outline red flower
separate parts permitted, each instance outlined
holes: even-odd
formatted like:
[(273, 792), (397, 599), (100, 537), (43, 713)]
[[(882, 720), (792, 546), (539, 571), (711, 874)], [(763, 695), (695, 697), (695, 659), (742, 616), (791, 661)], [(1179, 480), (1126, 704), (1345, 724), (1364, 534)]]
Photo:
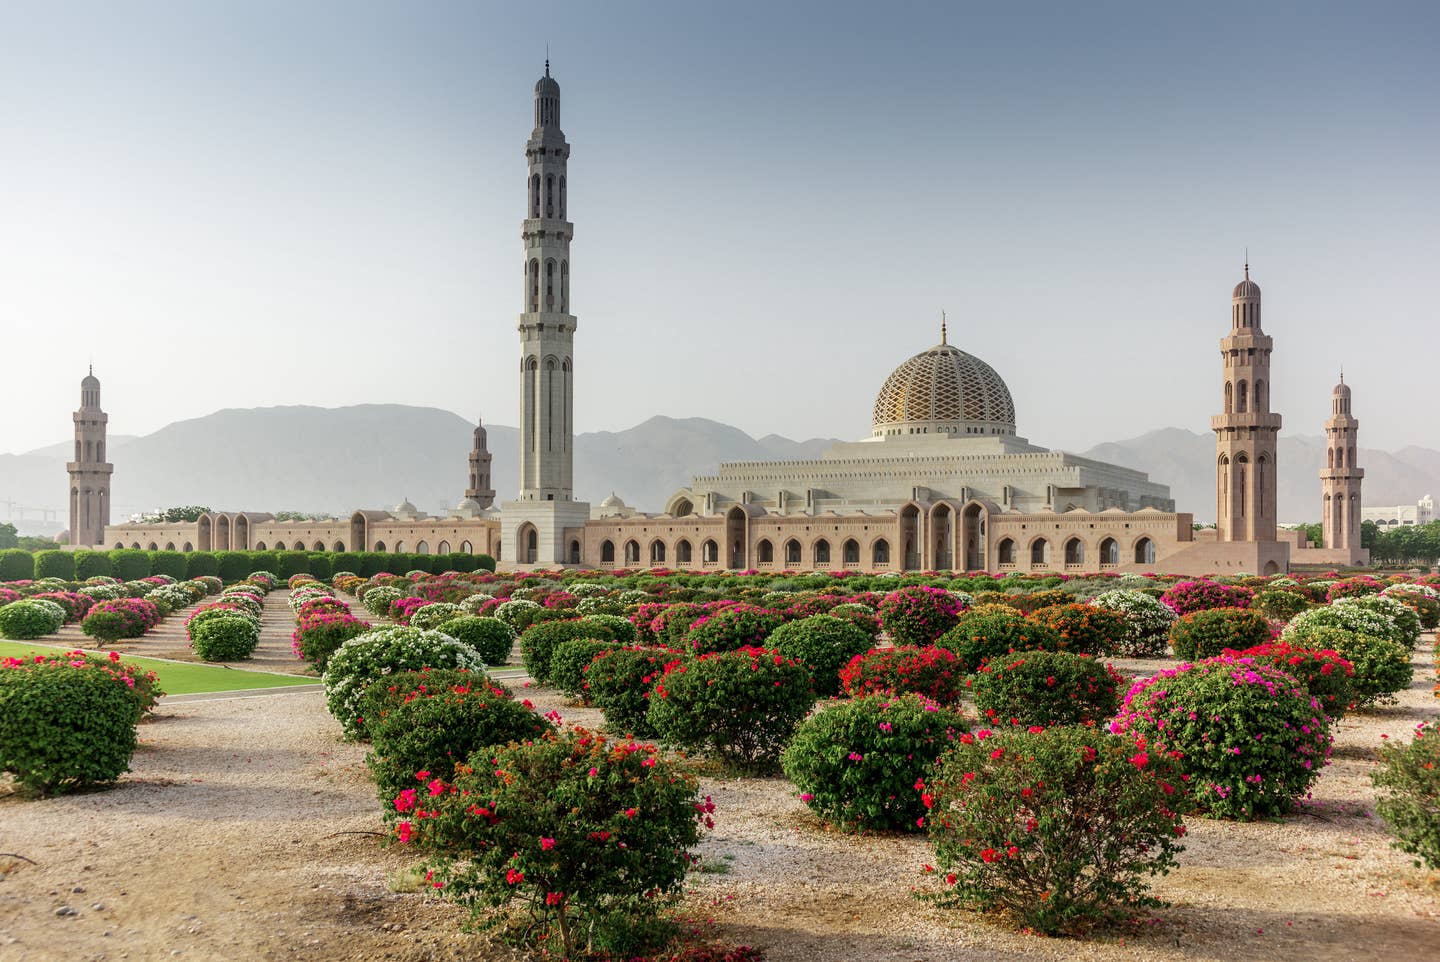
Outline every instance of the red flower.
[(1148, 755), (1145, 751), (1141, 751), (1130, 757), (1129, 761), (1138, 769), (1143, 768), (1149, 761)]
[(506, 877), (507, 883), (513, 886), (518, 884), (524, 880), (524, 873), (515, 869), (508, 869)]

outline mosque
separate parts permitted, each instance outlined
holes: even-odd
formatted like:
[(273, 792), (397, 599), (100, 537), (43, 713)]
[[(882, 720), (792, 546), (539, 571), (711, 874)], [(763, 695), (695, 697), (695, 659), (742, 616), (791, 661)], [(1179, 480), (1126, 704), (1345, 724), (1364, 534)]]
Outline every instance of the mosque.
[(358, 510), (341, 522), (278, 522), (267, 512), (211, 512), (192, 524), (108, 524), (110, 466), (104, 463), (104, 416), (93, 372), (82, 385), (82, 409), (76, 412), (76, 460), (70, 464), (73, 543), (178, 550), (270, 549), (490, 554), (511, 569), (565, 566), (605, 569), (660, 567), (683, 570), (836, 571), (964, 570), (1205, 574), (1281, 572), (1293, 563), (1347, 565), (1369, 561), (1359, 542), (1361, 480), (1350, 388), (1341, 382), (1333, 393), (1328, 466), (1321, 471), (1325, 548), (1315, 548), (1276, 525), (1277, 438), (1282, 416), (1270, 410), (1271, 338), (1261, 328), (1261, 291), (1248, 272), (1232, 292), (1229, 333), (1221, 340), (1223, 412), (1215, 416), (1217, 526), (1196, 531), (1191, 513), (1177, 512), (1168, 487), (1135, 470), (1034, 445), (1018, 434), (1013, 399), (1002, 377), (988, 363), (950, 344), (943, 319), (938, 343), (899, 364), (877, 392), (869, 438), (838, 444), (814, 460), (725, 463), (671, 496), (658, 514), (638, 513), (614, 495), (595, 507), (573, 498), (574, 316), (571, 307), (567, 168), (571, 149), (560, 127), (560, 89), (547, 66), (534, 95), (534, 128), (528, 141), (520, 341), (520, 491), (496, 510), (484, 427), (477, 425), (465, 494), (449, 517), (427, 517), (406, 501), (390, 511)]

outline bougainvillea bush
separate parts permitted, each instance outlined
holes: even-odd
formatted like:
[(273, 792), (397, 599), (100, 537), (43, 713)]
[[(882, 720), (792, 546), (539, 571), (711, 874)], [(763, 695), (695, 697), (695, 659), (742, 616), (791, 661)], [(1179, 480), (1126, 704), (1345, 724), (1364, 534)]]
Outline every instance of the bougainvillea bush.
[(817, 696), (828, 697), (837, 694), (840, 689), (839, 671), (855, 657), (870, 650), (872, 642), (872, 635), (854, 622), (824, 614), (816, 614), (786, 623), (778, 627), (770, 636), (769, 647), (788, 658), (798, 661), (811, 671)]
[(645, 937), (664, 929), (654, 924), (661, 911), (679, 899), (702, 827), (711, 824), (712, 802), (699, 797), (695, 777), (659, 754), (654, 747), (574, 729), (475, 755), (470, 765), (457, 768), (453, 782), (417, 774), (413, 788), (391, 800), (397, 814), (396, 837), (431, 853), (432, 885), (527, 947), (544, 944), (561, 957), (578, 958), (582, 950), (608, 952), (621, 959), (652, 949)]
[(238, 616), (224, 616), (193, 624), (190, 628), (190, 646), (202, 660), (210, 662), (236, 661), (249, 658), (259, 643), (260, 631), (252, 621)]
[(79, 592), (63, 591), (51, 591), (33, 595), (31, 599), (51, 601), (65, 609), (66, 615), (66, 623), (79, 622), (92, 606), (96, 600)]
[(364, 592), (362, 603), (366, 610), (374, 617), (388, 617), (391, 604), (400, 599), (401, 593), (399, 589), (385, 586), (376, 586)]
[(1025, 651), (992, 659), (969, 678), (967, 684), (977, 709), (997, 724), (1041, 725), (1092, 724), (1108, 720), (1118, 707), (1125, 682), (1112, 667), (1091, 657), (1067, 652)]
[(1413, 679), (1413, 667), (1410, 654), (1404, 647), (1386, 638), (1367, 635), (1336, 627), (1310, 626), (1301, 636), (1288, 638), (1283, 634), (1279, 642), (1313, 649), (1333, 651), (1351, 664), (1353, 673), (1350, 678), (1352, 708), (1364, 709), (1395, 702), (1397, 694), (1409, 687)]
[(568, 620), (555, 620), (536, 623), (525, 629), (520, 638), (520, 646), (525, 667), (532, 679), (538, 683), (547, 683), (551, 681), (551, 660), (558, 646), (563, 642), (579, 638), (614, 641), (615, 630), (609, 622), (596, 621), (589, 618)]
[(936, 645), (922, 648), (902, 647), (875, 649), (854, 657), (840, 673), (841, 686), (846, 695), (857, 696), (881, 692), (894, 694), (917, 693), (941, 703), (953, 703), (963, 690), (964, 674), (958, 667), (953, 653)]
[[(1301, 612), (1283, 628), (1281, 636), (1287, 640), (1304, 642), (1316, 628), (1338, 628), (1357, 633), (1390, 640), (1412, 652), (1418, 637), (1418, 616), (1404, 605), (1382, 596), (1374, 595), (1361, 598), (1343, 598), (1331, 604)], [(1404, 621), (1403, 625), (1399, 622), (1392, 604), (1406, 612), (1398, 617)]]
[(1313, 605), (1300, 590), (1282, 587), (1262, 590), (1255, 595), (1251, 607), (1268, 618), (1286, 622)]
[(1193, 801), (1198, 809), (1221, 818), (1254, 819), (1289, 812), (1296, 798), (1306, 794), (1328, 760), (1331, 746), (1330, 723), (1323, 706), (1301, 683), (1272, 664), (1227, 654), (1198, 664), (1184, 664), (1133, 684), (1111, 730), (1146, 743), (1150, 754), (1175, 757), (1189, 784)]
[(1082, 932), (1098, 923), (1120, 919), (1138, 908), (1159, 904), (1148, 893), (1147, 878), (1173, 868), (1185, 828), (1179, 813), (1184, 797), (1184, 782), (1170, 759), (1129, 739), (1086, 728), (1066, 726), (1047, 729), (1016, 729), (996, 736), (982, 731), (941, 757), (933, 776), (916, 785), (929, 811), (925, 819), (944, 888), (932, 897), (939, 905), (1006, 912), (1023, 924), (1046, 934)]
[(81, 630), (88, 636), (104, 641), (112, 641), (139, 637), (160, 622), (162, 616), (159, 609), (153, 602), (138, 598), (123, 598), (118, 600), (97, 602), (81, 622)]
[(961, 713), (918, 695), (877, 694), (831, 705), (806, 720), (784, 751), (781, 762), (785, 773), (800, 791), (800, 797), (814, 812), (846, 829), (917, 831), (925, 813), (913, 783), (927, 774), (936, 758), (967, 731)]
[(966, 607), (962, 600), (944, 589), (922, 586), (912, 586), (887, 594), (878, 605), (878, 615), (883, 630), (896, 646), (921, 647), (933, 644), (954, 625), (959, 615)]
[(1440, 870), (1440, 721), (1432, 721), (1426, 725), (1419, 726), (1412, 741), (1404, 745), (1391, 742), (1382, 748), (1379, 766), (1372, 777), (1381, 794), (1375, 808), (1396, 836), (1394, 846), (1416, 857), (1417, 866), (1422, 864), (1432, 870)]
[(527, 704), (513, 700), (508, 690), (479, 672), (449, 671), (402, 672), (370, 686), (357, 709), (373, 745), (366, 759), (382, 803), (389, 804), (405, 789), (415, 787), (415, 773), (422, 771), (449, 781), (456, 765), (464, 763), (476, 750), (540, 737), (554, 727)]
[(786, 621), (782, 612), (747, 604), (735, 604), (706, 614), (693, 621), (684, 637), (684, 645), (697, 654), (738, 650), (743, 648), (765, 646), (770, 635)]
[(1334, 650), (1318, 650), (1291, 644), (1283, 641), (1273, 641), (1235, 652), (1239, 656), (1273, 664), (1302, 682), (1311, 695), (1318, 699), (1321, 705), (1334, 721), (1342, 718), (1354, 697), (1353, 683), (1354, 666)]
[(556, 649), (551, 659), (551, 682), (568, 697), (588, 700), (585, 684), (584, 670), (594, 658), (616, 646), (616, 641), (583, 638), (577, 638), (562, 642)]
[(964, 612), (952, 628), (943, 635), (936, 645), (955, 654), (957, 668), (964, 674), (976, 671), (991, 658), (1022, 650), (1056, 650), (1060, 645), (1060, 637), (1056, 631), (1015, 611), (996, 606)]
[(780, 752), (815, 702), (809, 670), (798, 662), (764, 649), (748, 648), (732, 652), (717, 652), (669, 664), (652, 691), (647, 714), (648, 723), (666, 743), (681, 748), (707, 751), (729, 766), (746, 771), (770, 771), (778, 766)]
[(496, 666), (507, 664), (511, 656), (516, 638), (514, 630), (496, 618), (462, 615), (438, 625), (438, 630), (472, 647), (479, 652), (487, 665)]
[(322, 679), (325, 686), (328, 710), (350, 737), (364, 737), (364, 723), (358, 718), (356, 709), (366, 687), (376, 680), (399, 671), (463, 668), (479, 671), (485, 666), (477, 651), (445, 634), (403, 626), (374, 629), (346, 642), (331, 658)]
[(1114, 610), (1076, 603), (1067, 603), (1039, 609), (1030, 616), (1032, 620), (1054, 631), (1058, 638), (1058, 650), (1081, 654), (1097, 655), (1114, 650), (1126, 636), (1126, 622), (1124, 616)]
[(682, 660), (682, 654), (667, 648), (640, 646), (626, 646), (611, 649), (594, 658), (583, 670), (583, 686), (586, 699), (604, 712), (606, 729), (615, 734), (632, 734), (649, 738), (655, 734), (648, 720), (648, 709), (653, 687), (671, 663)]
[(369, 622), (356, 618), (347, 611), (342, 613), (327, 609), (302, 616), (292, 636), (292, 646), (298, 658), (313, 664), (317, 671), (324, 672), (332, 655), (347, 641), (368, 631), (373, 627)]
[(52, 600), (31, 598), (11, 602), (0, 608), (0, 637), (18, 640), (28, 640), (42, 637), (58, 631), (66, 621), (66, 609)]
[(1160, 601), (1180, 616), (1199, 611), (1220, 608), (1249, 608), (1254, 594), (1249, 588), (1233, 585), (1223, 585), (1207, 579), (1194, 580), (1182, 580), (1169, 587), (1160, 597)]
[(1261, 613), (1245, 608), (1218, 607), (1195, 610), (1178, 618), (1170, 627), (1170, 642), (1176, 656), (1184, 660), (1194, 660), (1217, 656), (1228, 650), (1239, 650), (1263, 644), (1271, 640), (1272, 634), (1268, 621)]
[(1171, 624), (1177, 616), (1171, 608), (1141, 590), (1121, 588), (1099, 594), (1089, 601), (1090, 605), (1116, 612), (1124, 617), (1126, 626), (1125, 635), (1108, 654), (1125, 657), (1148, 657), (1165, 653)]
[(442, 602), (429, 602), (410, 615), (409, 622), (412, 626), (426, 630), (438, 629), (441, 624), (465, 613), (458, 604)]

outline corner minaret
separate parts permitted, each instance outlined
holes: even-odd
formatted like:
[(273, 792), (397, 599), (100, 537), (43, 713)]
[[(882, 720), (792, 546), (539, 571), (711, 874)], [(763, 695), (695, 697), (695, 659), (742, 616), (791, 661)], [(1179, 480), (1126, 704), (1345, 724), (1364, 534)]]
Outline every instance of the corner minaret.
[(1357, 466), (1358, 434), (1358, 420), (1351, 413), (1352, 389), (1344, 383), (1342, 371), (1339, 384), (1332, 391), (1332, 414), (1325, 424), (1327, 447), (1327, 465), (1320, 470), (1323, 496), (1323, 511), (1322, 520), (1324, 548), (1356, 553), (1361, 549), (1361, 485), (1365, 470)]
[(1217, 444), (1217, 539), (1221, 542), (1276, 542), (1276, 474), (1277, 438), (1282, 416), (1270, 411), (1271, 391), (1270, 367), (1272, 340), (1261, 329), (1261, 290), (1251, 279), (1247, 262), (1244, 277), (1232, 293), (1232, 329), (1221, 341), (1224, 413), (1211, 418)]
[(469, 483), (465, 491), (465, 498), (473, 500), (482, 508), (488, 509), (494, 504), (495, 492), (491, 485), (492, 456), (487, 448), (487, 433), (482, 422), (478, 421), (473, 433), (473, 447), (468, 457)]
[(105, 526), (109, 525), (111, 497), (110, 488), (113, 465), (106, 461), (106, 436), (108, 417), (100, 406), (100, 382), (93, 374), (93, 367), (81, 383), (81, 406), (73, 413), (74, 433), (74, 460), (66, 464), (70, 480), (69, 505), (70, 544), (90, 546), (103, 544)]
[(560, 89), (546, 60), (545, 74), (534, 87), (534, 127), (527, 143), (526, 215), (521, 225), (524, 251), (522, 309), (518, 324), (521, 342), (520, 375), (520, 481), (517, 501), (505, 504), (502, 521), (502, 559), (521, 566), (580, 563), (580, 529), (589, 516), (589, 506), (573, 500), (574, 332), (577, 324), (570, 305), (570, 246), (574, 227), (568, 219), (568, 158), (571, 150), (560, 127)]

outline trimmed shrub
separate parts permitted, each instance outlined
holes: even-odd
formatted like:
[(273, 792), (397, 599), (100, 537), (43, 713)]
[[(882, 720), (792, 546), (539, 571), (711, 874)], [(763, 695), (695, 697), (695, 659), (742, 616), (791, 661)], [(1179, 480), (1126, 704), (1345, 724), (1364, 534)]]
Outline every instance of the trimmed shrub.
[(1184, 664), (1133, 684), (1111, 730), (1146, 742), (1150, 754), (1174, 756), (1189, 779), (1195, 805), (1203, 811), (1220, 818), (1254, 819), (1289, 812), (1295, 800), (1309, 789), (1328, 760), (1331, 747), (1330, 724), (1322, 705), (1303, 685), (1275, 666), (1228, 654), (1196, 664)]
[(310, 574), (308, 553), (304, 551), (291, 550), (279, 552), (277, 572), (282, 579), (288, 578), (294, 574)]
[(1240, 650), (1267, 643), (1272, 639), (1268, 620), (1258, 612), (1242, 608), (1210, 608), (1196, 610), (1182, 616), (1173, 623), (1170, 630), (1170, 641), (1176, 656), (1183, 660), (1194, 660), (1214, 657), (1228, 650)]
[(785, 622), (785, 616), (777, 611), (746, 604), (736, 604), (703, 615), (693, 622), (684, 637), (684, 645), (697, 654), (737, 650), (749, 647), (763, 647), (771, 634)]
[(402, 672), (370, 687), (371, 692), (382, 688), (385, 698), (372, 700), (368, 693), (359, 706), (374, 748), (365, 758), (382, 804), (389, 806), (405, 789), (419, 789), (416, 773), (451, 781), (457, 764), (464, 764), (476, 750), (542, 737), (554, 727), (525, 704), (514, 701), (505, 688), (494, 684), (481, 672)]
[(7, 581), (13, 581), (32, 580), (35, 576), (34, 557), (27, 551), (16, 549), (7, 549), (0, 552), (0, 582)]
[(917, 693), (941, 703), (952, 703), (958, 698), (963, 686), (964, 672), (958, 668), (953, 652), (936, 646), (922, 648), (899, 647), (873, 650), (854, 657), (840, 673), (841, 686), (846, 695), (855, 696), (878, 693), (902, 694)]
[(878, 615), (883, 630), (895, 645), (901, 647), (924, 647), (932, 644), (954, 626), (965, 605), (961, 600), (951, 593), (942, 589), (913, 585), (885, 595), (878, 607)]
[(555, 648), (550, 663), (550, 674), (552, 683), (570, 698), (584, 697), (584, 670), (596, 656), (615, 647), (617, 641), (576, 638), (562, 642)]
[(35, 579), (56, 578), (67, 581), (75, 581), (76, 573), (74, 553), (66, 551), (54, 550), (50, 551), (42, 551), (34, 555), (34, 575)]
[(1180, 616), (1199, 611), (1221, 608), (1249, 608), (1254, 594), (1250, 589), (1234, 585), (1223, 585), (1207, 579), (1179, 581), (1163, 592), (1160, 601)]
[(67, 609), (54, 600), (31, 598), (12, 602), (0, 608), (0, 637), (17, 640), (28, 640), (42, 637), (58, 631), (67, 620)]
[(153, 574), (169, 576), (180, 582), (189, 578), (187, 561), (183, 553), (175, 551), (155, 551), (150, 553), (151, 569)]
[(249, 554), (238, 551), (221, 551), (215, 553), (215, 558), (218, 576), (226, 583), (232, 583), (246, 579), (252, 571), (252, 560)]
[(1410, 654), (1404, 647), (1386, 638), (1362, 634), (1340, 628), (1319, 626), (1309, 628), (1299, 638), (1286, 638), (1283, 634), (1279, 642), (1315, 649), (1333, 651), (1350, 663), (1353, 671), (1350, 681), (1352, 692), (1351, 708), (1363, 709), (1396, 702), (1395, 695), (1409, 687), (1413, 679), (1413, 667)]
[(394, 626), (374, 629), (348, 641), (332, 656), (322, 679), (325, 686), (328, 709), (349, 737), (364, 737), (363, 723), (357, 718), (355, 709), (366, 687), (376, 679), (396, 672), (425, 668), (440, 669), (463, 668), (482, 671), (484, 664), (478, 652), (454, 638), (436, 631), (424, 631), (411, 627)]
[(310, 575), (321, 580), (327, 580), (332, 576), (334, 569), (330, 553), (312, 551), (307, 554), (307, 569)]
[(654, 687), (647, 715), (649, 723), (664, 741), (676, 747), (708, 751), (729, 766), (746, 771), (770, 771), (777, 767), (781, 750), (815, 702), (809, 670), (797, 662), (763, 649), (750, 648), (732, 652), (718, 652), (670, 664)]
[(220, 577), (220, 571), (218, 559), (213, 552), (201, 551), (185, 553), (187, 577), (191, 578), (204, 577)]
[(1300, 591), (1282, 587), (1262, 590), (1254, 598), (1251, 607), (1266, 617), (1286, 622), (1312, 606), (1310, 601)]
[(1091, 657), (1063, 652), (1026, 651), (992, 659), (967, 680), (976, 707), (996, 724), (1039, 725), (1095, 724), (1107, 720), (1116, 713), (1125, 681), (1113, 668)]
[(958, 710), (943, 708), (922, 696), (878, 694), (832, 705), (806, 719), (782, 755), (783, 770), (800, 791), (800, 798), (817, 814), (838, 824), (842, 829), (914, 831), (921, 827), (925, 810), (913, 785), (927, 774), (935, 761), (966, 730), (963, 717)]
[(114, 568), (116, 577), (123, 581), (132, 581), (147, 577), (152, 573), (149, 555), (146, 551), (135, 549), (120, 549), (111, 552), (111, 558)]
[(331, 657), (344, 643), (372, 629), (371, 623), (356, 618), (347, 612), (321, 611), (301, 617), (292, 636), (292, 647), (298, 658), (314, 665), (317, 671), (324, 672)]
[(932, 898), (939, 906), (1006, 911), (1026, 926), (1047, 934), (1082, 932), (1098, 923), (1119, 920), (1134, 909), (1160, 904), (1148, 893), (1148, 878), (1174, 867), (1185, 827), (1178, 812), (1183, 782), (1167, 757), (1138, 748), (1133, 741), (1094, 730), (1069, 726), (966, 739), (940, 759), (934, 776), (918, 787), (930, 813), (925, 819), (946, 888)]
[(654, 685), (663, 674), (668, 664), (679, 660), (683, 656), (669, 649), (638, 646), (615, 647), (595, 658), (583, 668), (584, 691), (590, 703), (600, 708), (605, 716), (606, 728), (614, 734), (632, 734), (647, 737), (655, 735), (648, 721), (648, 707)]
[(140, 637), (161, 620), (160, 609), (150, 600), (135, 598), (122, 598), (115, 600), (97, 602), (90, 610), (81, 623), (81, 629), (84, 634), (102, 641), (112, 641)]
[(464, 614), (459, 605), (445, 602), (436, 602), (427, 604), (410, 614), (409, 622), (412, 626), (424, 629), (437, 629), (443, 622), (451, 620)]
[(6, 658), (0, 673), (0, 770), (11, 773), (22, 788), (41, 794), (55, 794), (113, 781), (127, 770), (137, 743), (136, 726), (140, 713), (136, 697), (112, 676), (90, 666), (74, 667), (68, 661), (39, 663)]
[(96, 577), (112, 577), (114, 570), (108, 552), (101, 550), (89, 550), (81, 549), (74, 552), (76, 569), (75, 577), (80, 580), (84, 580)]
[(1030, 616), (1033, 621), (1050, 629), (1058, 636), (1057, 650), (1080, 654), (1098, 655), (1113, 650), (1125, 639), (1126, 625), (1124, 616), (1114, 610), (1076, 603), (1068, 603), (1046, 607), (1035, 611)]
[(1036, 650), (1057, 650), (1062, 640), (1056, 631), (1019, 613), (1001, 609), (968, 611), (959, 617), (956, 624), (936, 643), (956, 656), (956, 667), (962, 674), (976, 671), (991, 658), (1017, 651)]
[[(431, 864), (442, 893), (476, 910), (509, 913), (517, 902), (524, 908), (525, 923), (508, 930), (511, 938), (530, 947), (541, 943), (559, 957), (576, 958), (594, 951), (625, 959), (654, 949), (645, 936), (668, 930), (658, 924), (659, 912), (679, 899), (701, 825), (709, 825), (713, 804), (698, 797), (696, 777), (659, 754), (653, 746), (617, 741), (577, 729), (477, 754), (470, 765), (457, 770), (455, 782), (417, 783), (412, 794), (395, 798), (397, 836), (432, 853)], [(412, 816), (423, 800), (427, 818)]]
[(1107, 654), (1125, 657), (1147, 657), (1164, 654), (1171, 624), (1177, 617), (1173, 610), (1142, 590), (1122, 588), (1102, 593), (1087, 602), (1093, 606), (1117, 612), (1124, 617), (1126, 626), (1125, 636)]
[(1029, 614), (1044, 608), (1066, 603), (1073, 599), (1067, 592), (1051, 589), (1027, 592), (1011, 593), (1005, 599), (1006, 604), (1025, 614)]
[(1440, 788), (1440, 722), (1432, 720), (1429, 724), (1418, 726), (1413, 741), (1403, 746), (1393, 742), (1382, 747), (1379, 768), (1371, 775), (1380, 795), (1376, 809), (1396, 837), (1393, 843), (1395, 847), (1414, 856), (1416, 867), (1423, 865), (1431, 870), (1440, 870)]
[(1320, 703), (1330, 717), (1335, 720), (1342, 718), (1354, 696), (1353, 683), (1354, 669), (1350, 662), (1334, 651), (1315, 650), (1276, 640), (1234, 653), (1242, 657), (1252, 658), (1259, 662), (1272, 664), (1299, 680)]
[(388, 616), (391, 604), (400, 599), (401, 593), (397, 588), (383, 586), (369, 588), (364, 594), (362, 604), (369, 613), (376, 617), (384, 617)]
[[(1366, 598), (1344, 598), (1326, 606), (1314, 608), (1301, 613), (1282, 629), (1281, 636), (1285, 640), (1309, 644), (1308, 638), (1317, 628), (1339, 628), (1351, 632), (1390, 640), (1410, 651), (1414, 648), (1413, 636), (1398, 624), (1391, 611), (1372, 606), (1374, 602), (1390, 601), (1379, 596), (1370, 596)], [(1406, 609), (1407, 613), (1414, 617), (1413, 611)]]
[(439, 625), (437, 630), (451, 636), (475, 649), (481, 656), (487, 666), (505, 665), (510, 659), (516, 637), (515, 632), (509, 626), (495, 618), (461, 615)]
[(785, 657), (798, 661), (811, 671), (816, 694), (822, 697), (835, 696), (840, 690), (840, 670), (854, 658), (871, 649), (872, 637), (866, 630), (849, 621), (822, 613), (780, 625), (770, 636), (769, 647)]
[(208, 619), (191, 625), (189, 630), (191, 647), (202, 660), (209, 662), (236, 661), (250, 658), (258, 644), (260, 632), (258, 627), (249, 619), (236, 615), (230, 615)]
[(551, 681), (551, 660), (557, 647), (563, 642), (579, 638), (613, 641), (613, 628), (606, 624), (585, 619), (540, 622), (526, 629), (520, 637), (520, 644), (525, 668), (533, 680), (543, 684)]

